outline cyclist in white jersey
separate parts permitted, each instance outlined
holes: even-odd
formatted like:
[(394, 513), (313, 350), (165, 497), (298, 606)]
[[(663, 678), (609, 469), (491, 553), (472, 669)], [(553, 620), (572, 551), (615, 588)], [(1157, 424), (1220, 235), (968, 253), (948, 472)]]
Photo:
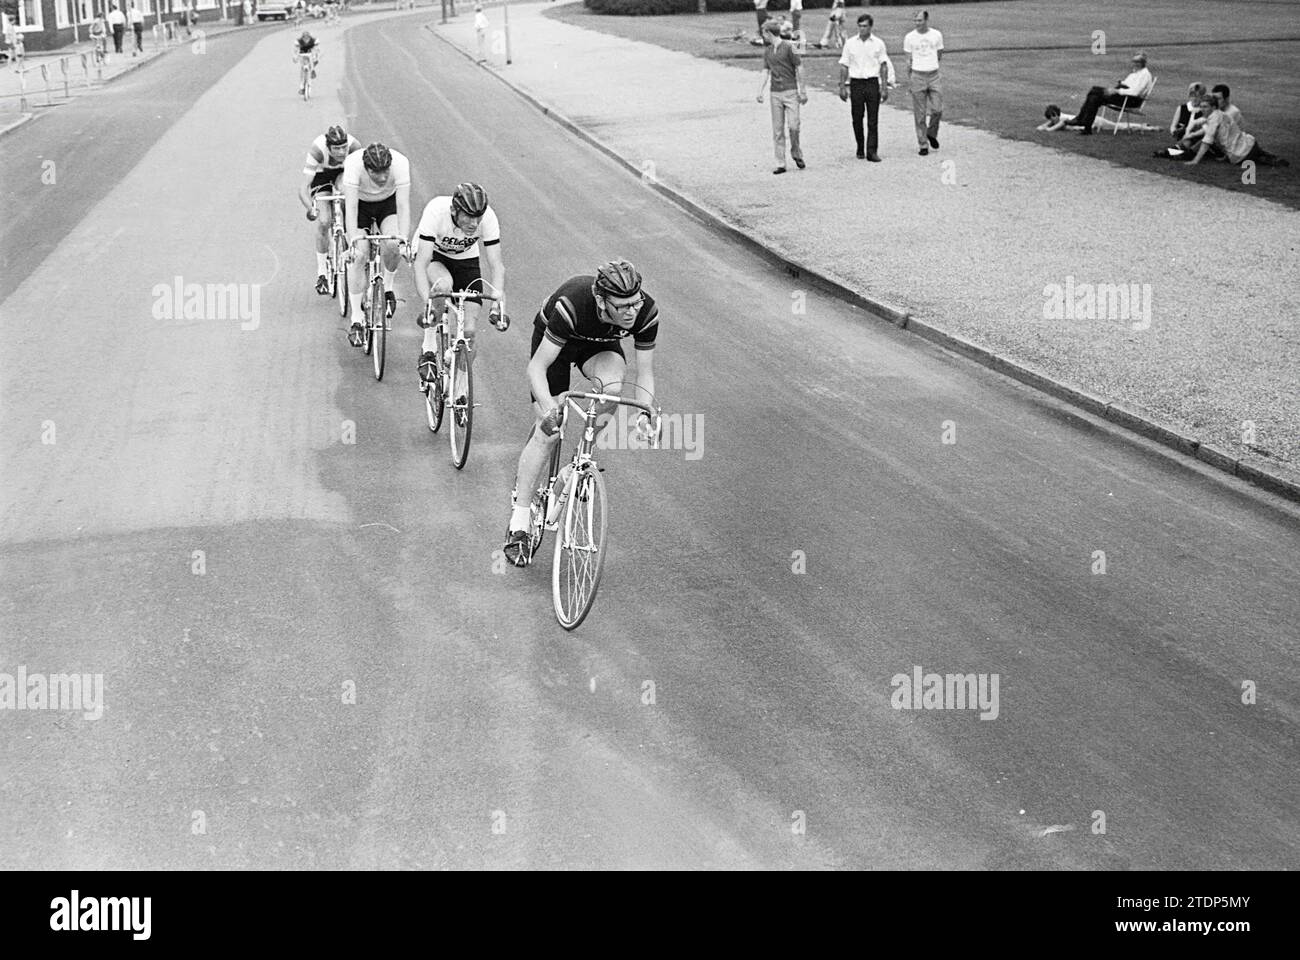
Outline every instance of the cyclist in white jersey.
[[(432, 291), (436, 299), (435, 310), (442, 305), (438, 294), (469, 290), (472, 282), (481, 277), (480, 256), (485, 257), (490, 271), (489, 281), (501, 297), (490, 309), (489, 319), (500, 331), (507, 329), (509, 322), (503, 310), (505, 273), (501, 255), (499, 222), (496, 213), (489, 205), (485, 191), (476, 183), (460, 183), (451, 196), (434, 197), (425, 207), (412, 242), (415, 249), (414, 272), (419, 301), (417, 323), (423, 324), (424, 304)], [(432, 327), (425, 329), (418, 369), (422, 381), (432, 380), (436, 375), (435, 337)], [(465, 331), (472, 351), (475, 324), (481, 305), (468, 300), (465, 305)]]
[(307, 212), (307, 219), (316, 222), (316, 234), (315, 245), (317, 265), (316, 292), (322, 295), (329, 294), (329, 281), (326, 275), (326, 262), (332, 216), (330, 204), (317, 199), (318, 194), (339, 191), (338, 184), (346, 157), (363, 148), (355, 137), (348, 135), (340, 125), (332, 125), (326, 133), (315, 138), (307, 153), (298, 195)]
[[(344, 163), (342, 181), (346, 202), (345, 220), (351, 242), (363, 236), (370, 225), (375, 224), (380, 234), (408, 236), (410, 232), (410, 165), (406, 156), (377, 142), (348, 156)], [(361, 346), (363, 331), (361, 302), (364, 294), (366, 251), (363, 244), (352, 248), (349, 272), (349, 293), (352, 321), (349, 337), (354, 346)], [(393, 286), (401, 252), (396, 241), (386, 241), (381, 244), (386, 308), (386, 315), (392, 317), (396, 303)]]

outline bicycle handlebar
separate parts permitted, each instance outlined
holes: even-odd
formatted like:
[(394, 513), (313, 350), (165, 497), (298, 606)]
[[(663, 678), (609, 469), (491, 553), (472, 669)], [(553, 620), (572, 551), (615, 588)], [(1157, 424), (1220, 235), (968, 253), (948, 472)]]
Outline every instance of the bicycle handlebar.
[(641, 401), (608, 394), (579, 391), (565, 391), (559, 395), (557, 399), (561, 407), (567, 410), (567, 403), (579, 400), (591, 400), (631, 406), (643, 411), (653, 418), (657, 418), (661, 415), (660, 411)]

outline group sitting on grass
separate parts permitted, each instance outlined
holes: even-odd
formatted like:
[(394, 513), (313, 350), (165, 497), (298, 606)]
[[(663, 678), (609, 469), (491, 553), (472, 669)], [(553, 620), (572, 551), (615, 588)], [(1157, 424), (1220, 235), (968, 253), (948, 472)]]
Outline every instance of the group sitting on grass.
[[(1176, 144), (1156, 151), (1155, 156), (1197, 164), (1207, 157), (1228, 161), (1235, 165), (1250, 161), (1269, 166), (1289, 166), (1289, 162), (1263, 149), (1253, 135), (1246, 133), (1242, 127), (1241, 111), (1230, 102), (1230, 90), (1226, 84), (1217, 84), (1208, 93), (1203, 83), (1196, 82), (1188, 87), (1187, 100), (1178, 106), (1168, 129)], [(1092, 87), (1078, 115), (1064, 114), (1056, 104), (1049, 104), (1045, 111), (1045, 122), (1035, 128), (1040, 131), (1053, 132), (1074, 127), (1086, 135), (1098, 129), (1133, 128), (1131, 121), (1109, 119), (1098, 115), (1101, 106), (1110, 106), (1120, 110), (1142, 105), (1154, 82), (1146, 66), (1146, 54), (1138, 53), (1133, 59), (1137, 69), (1111, 89)]]

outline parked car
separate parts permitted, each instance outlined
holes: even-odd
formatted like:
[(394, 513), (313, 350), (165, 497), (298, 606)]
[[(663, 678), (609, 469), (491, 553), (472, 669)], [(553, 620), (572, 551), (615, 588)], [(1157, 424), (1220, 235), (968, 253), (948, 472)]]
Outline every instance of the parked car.
[(293, 15), (293, 4), (270, 3), (263, 5), (258, 5), (256, 12), (257, 21), (261, 22), (270, 19), (286, 21)]

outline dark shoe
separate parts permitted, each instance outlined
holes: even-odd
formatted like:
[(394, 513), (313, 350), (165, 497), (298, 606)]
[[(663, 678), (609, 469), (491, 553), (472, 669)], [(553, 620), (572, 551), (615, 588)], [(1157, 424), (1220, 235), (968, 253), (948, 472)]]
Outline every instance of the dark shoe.
[(859, 150), (856, 154), (856, 159), (864, 159), (867, 157), (863, 151)]
[(1092, 135), (1094, 131), (1090, 126), (1085, 128), (1080, 128), (1080, 135)]
[(800, 158), (795, 158), (794, 162), (798, 169), (805, 169), (806, 165), (805, 161)]
[(385, 318), (393, 318), (396, 308), (396, 298), (393, 291), (385, 291)]
[(926, 147), (921, 147), (918, 152), (920, 156), (927, 156), (929, 153), (929, 149)]
[(437, 359), (436, 354), (430, 351), (422, 352), (417, 365), (420, 380), (426, 383), (432, 382), (436, 380), (438, 375), (437, 370)]
[(323, 274), (318, 276), (315, 289), (319, 295), (329, 295), (329, 280), (327, 276)]
[(362, 347), (364, 340), (364, 327), (361, 321), (357, 320), (353, 320), (349, 329), (348, 338), (351, 345), (355, 347)]
[(931, 147), (935, 150), (939, 150), (940, 146), (939, 142), (936, 137), (932, 136), (927, 136), (928, 141)]
[(868, 155), (866, 159), (870, 162), (881, 162), (882, 158), (878, 155), (873, 153), (873, 154)]
[(782, 174), (786, 172), (786, 168), (783, 166), (776, 168), (772, 171), (774, 175), (777, 174)]
[(522, 530), (509, 530), (503, 549), (506, 560), (516, 567), (526, 567), (531, 559), (529, 548), (529, 534)]

